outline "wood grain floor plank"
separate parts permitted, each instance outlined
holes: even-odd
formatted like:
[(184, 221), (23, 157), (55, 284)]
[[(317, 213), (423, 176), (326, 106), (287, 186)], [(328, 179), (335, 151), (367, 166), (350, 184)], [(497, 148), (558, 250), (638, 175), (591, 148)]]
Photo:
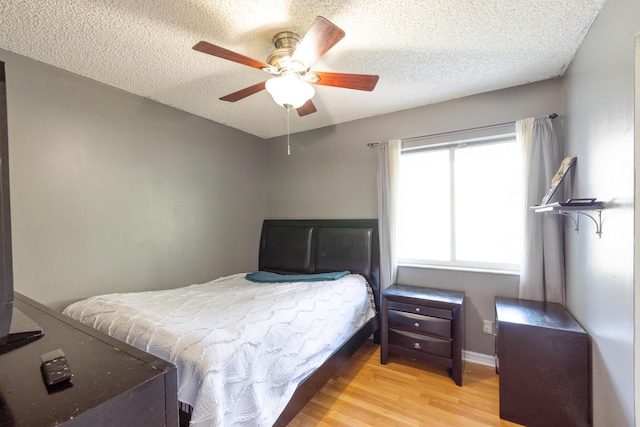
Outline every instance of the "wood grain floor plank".
[(493, 368), (465, 362), (462, 388), (458, 387), (449, 377), (446, 369), (439, 366), (394, 355), (390, 356), (389, 364), (381, 365), (379, 347), (371, 342), (367, 342), (352, 356), (347, 365), (337, 372), (290, 423), (289, 427), (440, 427), (516, 427), (520, 425), (499, 419), (498, 377)]

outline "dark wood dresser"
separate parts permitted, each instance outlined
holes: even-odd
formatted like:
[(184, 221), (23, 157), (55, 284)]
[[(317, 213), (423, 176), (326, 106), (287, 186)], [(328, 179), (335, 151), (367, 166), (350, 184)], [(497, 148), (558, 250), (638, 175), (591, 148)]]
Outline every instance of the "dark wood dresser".
[(462, 386), (462, 368), (463, 314), (464, 293), (430, 288), (396, 284), (389, 287), (382, 293), (381, 326), (381, 364), (387, 364), (389, 353), (395, 353), (440, 364), (449, 368), (450, 375), (457, 385)]
[(497, 297), (495, 301), (497, 342), (497, 364), (499, 376), (500, 415), (503, 419), (529, 426), (561, 427), (570, 426), (590, 426), (592, 421), (591, 412), (591, 366), (589, 337), (585, 331), (561, 304)]
[[(0, 355), (0, 426), (51, 426), (55, 425), (76, 426), (178, 426), (177, 375), (175, 366), (130, 346), (54, 311), (17, 293), (13, 305), (44, 329), (45, 335), (39, 339)], [(63, 349), (73, 374), (72, 386), (47, 389), (42, 377), (40, 355), (56, 349)]]

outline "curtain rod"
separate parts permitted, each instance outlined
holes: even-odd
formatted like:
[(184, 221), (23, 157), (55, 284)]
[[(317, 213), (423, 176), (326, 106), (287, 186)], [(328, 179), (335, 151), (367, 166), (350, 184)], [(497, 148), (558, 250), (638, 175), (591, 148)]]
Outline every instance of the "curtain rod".
[[(517, 122), (513, 121), (498, 124), (483, 126), (480, 127), (461, 130), (427, 135), (402, 139), (400, 139), (404, 142), (409, 142), (426, 138), (447, 135), (452, 135), (471, 131), (487, 129), (508, 125), (514, 124)], [(381, 142), (367, 143), (367, 146), (371, 148), (379, 146)], [(546, 118), (555, 119), (559, 114), (553, 113), (544, 117)]]

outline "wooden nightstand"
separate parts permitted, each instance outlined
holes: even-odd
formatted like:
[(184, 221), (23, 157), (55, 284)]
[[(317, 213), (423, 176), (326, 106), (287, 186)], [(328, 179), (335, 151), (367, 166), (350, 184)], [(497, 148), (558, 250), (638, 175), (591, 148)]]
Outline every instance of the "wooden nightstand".
[(382, 292), (381, 329), (381, 363), (386, 364), (390, 352), (443, 365), (449, 368), (450, 375), (457, 385), (462, 386), (462, 356), (463, 322), (462, 314), (464, 299), (464, 292), (452, 291), (397, 284), (391, 286)]
[(555, 303), (500, 297), (496, 297), (495, 301), (498, 363), (499, 376), (500, 418), (524, 425), (556, 427), (569, 426), (592, 426), (591, 391), (591, 359), (590, 338), (586, 332), (562, 305)]

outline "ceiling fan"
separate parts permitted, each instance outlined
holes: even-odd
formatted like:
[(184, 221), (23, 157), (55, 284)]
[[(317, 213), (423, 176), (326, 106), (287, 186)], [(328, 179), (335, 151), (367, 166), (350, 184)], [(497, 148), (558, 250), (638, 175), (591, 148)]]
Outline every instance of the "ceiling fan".
[(311, 99), (315, 92), (311, 84), (338, 87), (366, 91), (373, 91), (380, 76), (374, 75), (336, 73), (330, 72), (310, 71), (310, 67), (324, 54), (345, 36), (345, 32), (323, 17), (317, 16), (303, 38), (293, 32), (287, 31), (276, 34), (273, 39), (276, 48), (267, 59), (265, 63), (204, 41), (199, 42), (193, 46), (194, 50), (262, 70), (272, 74), (272, 78), (224, 96), (220, 100), (235, 102), (266, 89), (272, 96), (275, 102), (287, 109), (296, 109), (300, 117), (317, 111)]

